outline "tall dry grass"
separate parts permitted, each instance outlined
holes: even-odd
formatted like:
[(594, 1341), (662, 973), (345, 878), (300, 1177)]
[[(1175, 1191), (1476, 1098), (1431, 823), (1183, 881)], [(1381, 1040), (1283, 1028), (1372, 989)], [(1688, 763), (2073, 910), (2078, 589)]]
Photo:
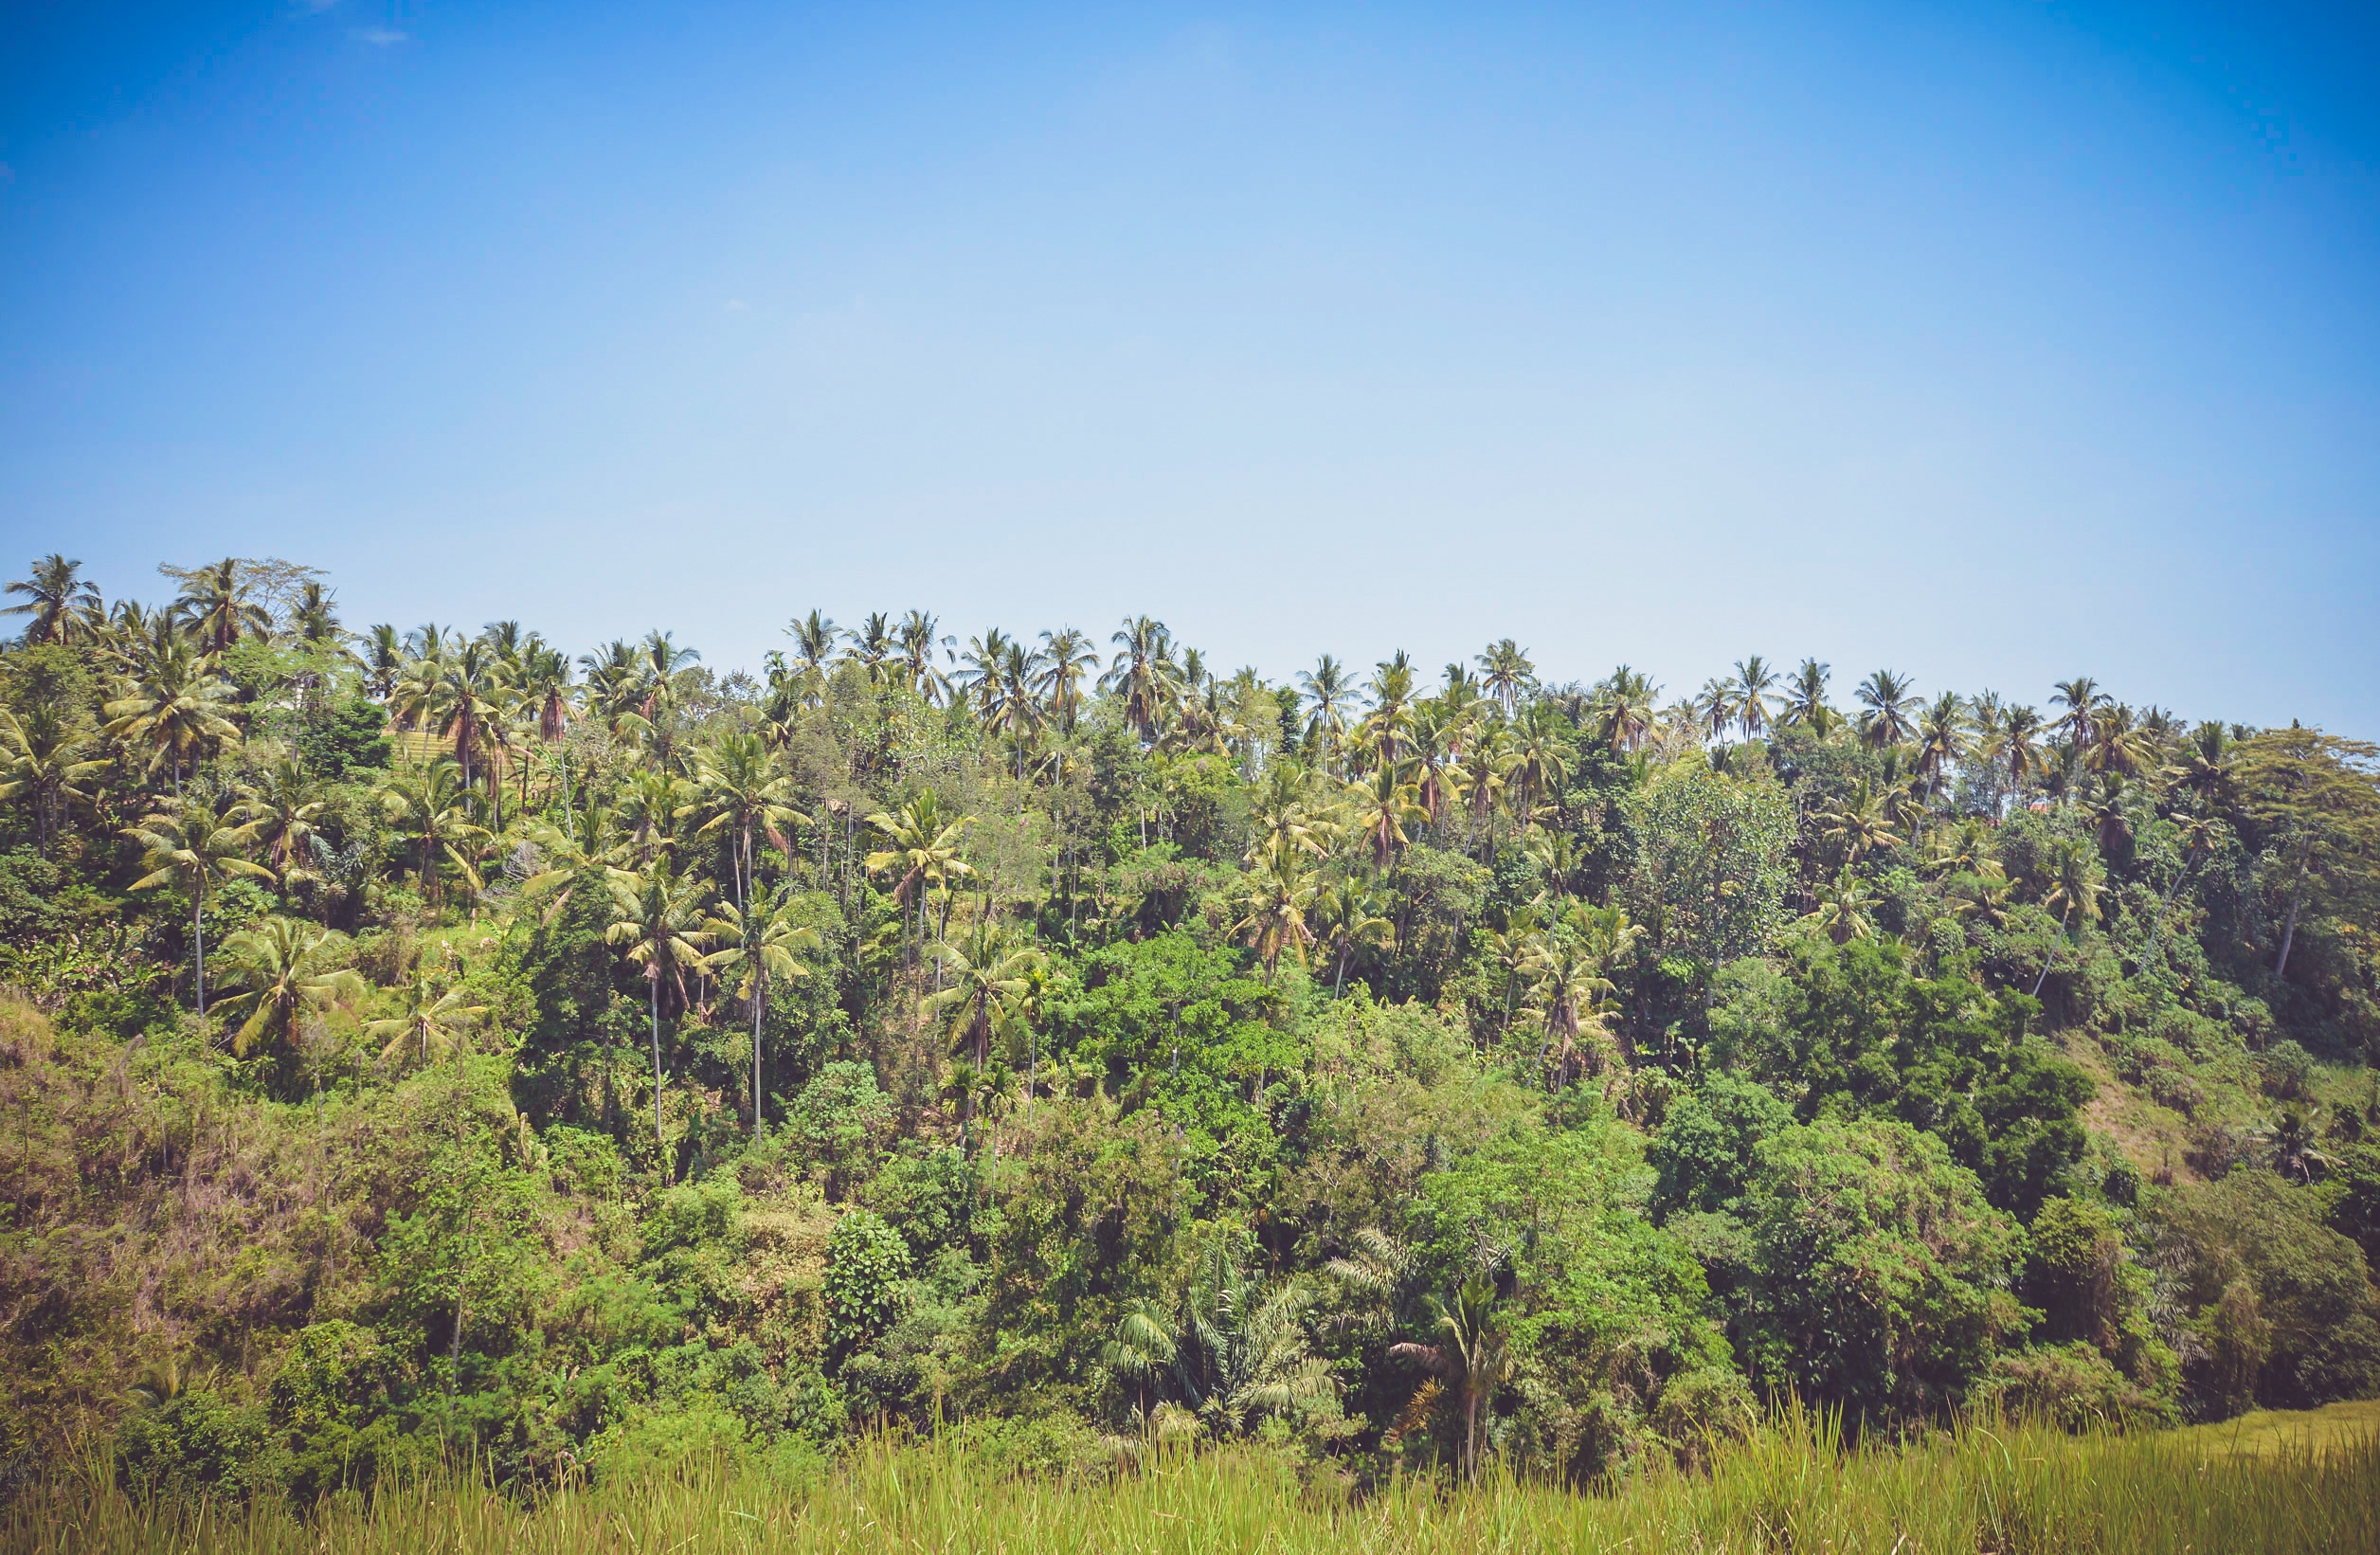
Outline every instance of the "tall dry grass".
[(1410, 1479), (1362, 1498), (1307, 1487), (1288, 1465), (1251, 1452), (1174, 1453), (1103, 1483), (1000, 1478), (947, 1443), (866, 1445), (820, 1480), (787, 1485), (738, 1461), (693, 1463), (673, 1474), (556, 1492), (526, 1506), (460, 1474), (328, 1502), (301, 1522), (281, 1508), (136, 1502), (112, 1488), (99, 1460), (24, 1493), (0, 1517), (0, 1549), (39, 1552), (189, 1552), (197, 1555), (340, 1555), (553, 1551), (553, 1555), (697, 1555), (771, 1551), (1190, 1552), (1650, 1550), (2035, 1555), (2067, 1551), (2341, 1555), (2380, 1550), (2380, 1437), (2252, 1454), (2226, 1453), (2196, 1433), (2074, 1438), (2034, 1428), (1972, 1426), (1904, 1448), (1845, 1451), (1823, 1420), (1788, 1417), (1721, 1457), (1707, 1475), (1660, 1474), (1599, 1494), (1491, 1477), (1467, 1490)]

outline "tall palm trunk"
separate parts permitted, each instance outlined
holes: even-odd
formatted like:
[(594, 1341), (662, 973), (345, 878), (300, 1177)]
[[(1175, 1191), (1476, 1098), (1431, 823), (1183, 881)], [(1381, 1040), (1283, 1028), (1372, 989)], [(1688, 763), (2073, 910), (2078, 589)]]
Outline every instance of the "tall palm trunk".
[(197, 1013), (203, 1019), (206, 1013), (206, 1003), (203, 920), (204, 880), (203, 875), (193, 895), (193, 926), (195, 970), (195, 991)]
[(658, 1147), (666, 1183), (674, 1178), (668, 1155), (662, 1119), (662, 1077), (658, 994), (659, 979), (658, 958), (650, 976), (651, 1034), (654, 1074), (654, 1113)]
[(2065, 913), (2062, 913), (2060, 933), (2037, 978), (2031, 996), (2037, 999), (2055, 960), (2058, 950), (2062, 949), (2070, 914), (2070, 910)]

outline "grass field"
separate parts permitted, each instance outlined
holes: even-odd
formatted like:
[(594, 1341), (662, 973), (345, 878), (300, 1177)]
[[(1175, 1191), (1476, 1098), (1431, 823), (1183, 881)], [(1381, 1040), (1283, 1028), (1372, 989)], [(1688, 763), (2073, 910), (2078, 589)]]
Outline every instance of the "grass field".
[(661, 1555), (777, 1551), (1249, 1552), (1360, 1551), (1811, 1551), (2046, 1555), (2050, 1552), (2380, 1552), (2380, 1407), (2366, 1403), (2302, 1417), (2256, 1416), (2239, 1425), (2131, 1437), (2073, 1438), (2030, 1429), (1968, 1429), (1903, 1449), (1842, 1452), (1823, 1425), (1791, 1420), (1723, 1455), (1708, 1476), (1660, 1475), (1599, 1495), (1492, 1479), (1468, 1491), (1409, 1481), (1363, 1498), (1307, 1483), (1281, 1462), (1234, 1451), (1167, 1456), (1101, 1483), (1000, 1479), (943, 1444), (865, 1448), (823, 1479), (789, 1486), (735, 1464), (697, 1464), (659, 1477), (555, 1494), (528, 1507), (463, 1479), (331, 1501), (301, 1524), (281, 1509), (135, 1504), (105, 1483), (104, 1470), (64, 1475), (18, 1498), (0, 1517), (0, 1549), (271, 1555), (515, 1551)]

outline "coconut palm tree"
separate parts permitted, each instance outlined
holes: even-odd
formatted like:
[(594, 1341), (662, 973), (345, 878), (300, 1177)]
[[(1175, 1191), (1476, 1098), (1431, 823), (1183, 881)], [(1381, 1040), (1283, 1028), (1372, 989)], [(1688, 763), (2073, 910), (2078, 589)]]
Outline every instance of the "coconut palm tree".
[(306, 877), (312, 859), (311, 841), (328, 803), (323, 793), (294, 759), (283, 753), (262, 771), (255, 782), (242, 789), (241, 813), (247, 819), (270, 866), (286, 890), (294, 879)]
[(606, 943), (620, 948), (647, 981), (654, 1079), (654, 1122), (665, 1176), (672, 1174), (662, 1115), (662, 1094), (665, 1082), (660, 1045), (659, 991), (665, 973), (677, 990), (681, 1007), (687, 1004), (684, 984), (685, 969), (701, 967), (709, 937), (701, 904), (706, 894), (698, 882), (675, 872), (664, 855), (634, 872), (616, 871), (610, 876), (614, 914), (605, 935)]
[(80, 576), (81, 561), (54, 552), (32, 563), (30, 578), (8, 582), (5, 592), (24, 597), (24, 602), (0, 609), (0, 615), (28, 616), (22, 638), (26, 643), (96, 644), (102, 633), (105, 614), (97, 586)]
[(2037, 999), (2074, 917), (2078, 915), (2086, 923), (2100, 920), (2103, 874), (2097, 852), (2081, 838), (2060, 837), (2052, 841), (2049, 858), (2050, 887), (2044, 896), (2044, 907), (2056, 906), (2060, 913), (2060, 933), (2046, 960), (2030, 994)]
[(1097, 667), (1097, 656), (1087, 635), (1068, 626), (1055, 633), (1045, 630), (1040, 635), (1042, 646), (1032, 660), (1032, 689), (1040, 697), (1048, 714), (1065, 735), (1073, 734), (1083, 702), (1081, 687), (1088, 672)]
[(187, 623), (209, 653), (220, 654), (232, 646), (244, 635), (268, 636), (272, 628), (271, 611), (256, 596), (254, 574), (237, 558), (228, 558), (190, 571), (172, 573), (183, 582), (183, 590), (171, 608), (177, 619)]
[(1390, 1355), (1415, 1362), (1449, 1386), (1454, 1394), (1465, 1422), (1459, 1468), (1466, 1478), (1477, 1477), (1480, 1419), (1483, 1407), (1492, 1410), (1494, 1394), (1514, 1369), (1497, 1311), (1495, 1286), (1484, 1269), (1465, 1280), (1447, 1300), (1431, 1299), (1435, 1329), (1441, 1337), (1434, 1343), (1406, 1342), (1390, 1347)]
[(1740, 731), (1746, 740), (1757, 739), (1765, 733), (1769, 725), (1772, 692), (1777, 681), (1775, 672), (1762, 657), (1756, 654), (1737, 662), (1730, 688)]
[(119, 696), (104, 705), (107, 733), (130, 745), (149, 748), (148, 771), (170, 768), (177, 793), (185, 772), (202, 760), (210, 746), (236, 745), (242, 736), (230, 717), (232, 687), (215, 674), (213, 660), (178, 633), (167, 632), (143, 642), (140, 666), (128, 679)]
[(1118, 649), (1100, 682), (1101, 688), (1123, 698), (1125, 717), (1133, 724), (1145, 745), (1154, 743), (1162, 709), (1171, 700), (1175, 687), (1172, 661), (1172, 640), (1163, 624), (1146, 615), (1127, 619), (1109, 641)]
[(1650, 678), (1623, 662), (1595, 692), (1597, 734), (1614, 753), (1638, 751), (1654, 725), (1653, 702), (1659, 691)]
[(460, 985), (442, 987), (426, 969), (419, 967), (398, 994), (399, 1014), (367, 1023), (364, 1036), (384, 1044), (379, 1058), (383, 1063), (394, 1063), (410, 1048), (417, 1063), (426, 1067), (434, 1051), (459, 1058), (467, 1050), (470, 1025), (487, 1013), (487, 1006), (470, 1004), (468, 992)]
[(929, 704), (938, 704), (948, 690), (947, 680), (934, 663), (933, 654), (938, 642), (947, 642), (948, 639), (937, 639), (937, 620), (927, 612), (911, 610), (905, 616), (895, 633), (902, 673), (910, 688)]
[(135, 892), (178, 886), (187, 893), (191, 902), (196, 1008), (202, 1019), (206, 1013), (204, 908), (209, 888), (235, 878), (258, 878), (271, 883), (272, 874), (245, 857), (254, 838), (253, 827), (242, 818), (236, 797), (211, 786), (171, 799), (124, 835), (139, 846), (144, 875), (131, 885)]
[(391, 697), (405, 666), (406, 658), (402, 637), (392, 624), (382, 623), (371, 625), (363, 636), (359, 659), (362, 665), (365, 690), (372, 697), (385, 703)]
[(1889, 795), (1875, 790), (1871, 784), (1864, 779), (1859, 788), (1835, 809), (1820, 812), (1816, 818), (1823, 827), (1822, 837), (1841, 844), (1844, 867), (1849, 868), (1871, 850), (1899, 846), (1900, 841), (1894, 826)]
[(946, 978), (946, 985), (921, 1002), (922, 1010), (943, 1018), (952, 1047), (965, 1050), (979, 1074), (990, 1068), (989, 1043), (999, 1009), (1030, 989), (1032, 972), (1042, 964), (1041, 952), (1028, 945), (1013, 944), (994, 927), (979, 923), (970, 948), (964, 949), (946, 940), (937, 944), (933, 951)]
[(1810, 727), (1823, 738), (1833, 714), (1827, 701), (1830, 666), (1812, 658), (1805, 658), (1790, 681), (1784, 696), (1780, 720), (1784, 725)]
[(1604, 959), (1583, 937), (1566, 924), (1539, 938), (1524, 972), (1530, 979), (1532, 1005), (1543, 1022), (1545, 1035), (1544, 1055), (1549, 1062), (1548, 1080), (1556, 1091), (1562, 1089), (1570, 1076), (1587, 1063), (1591, 1048), (1599, 1053), (1606, 1040), (1612, 1014), (1607, 1003), (1617, 991), (1606, 972)]
[(2101, 691), (2095, 679), (2088, 677), (2080, 677), (2056, 684), (2051, 703), (2064, 710), (2057, 724), (2066, 736), (2067, 743), (2079, 750), (2087, 749), (2091, 741), (2095, 714), (2111, 699)]
[(276, 1040), (295, 1049), (306, 1018), (362, 998), (366, 986), (360, 975), (339, 964), (344, 946), (343, 936), (304, 921), (276, 914), (227, 937), (221, 955), (230, 974), (223, 981), (241, 991), (218, 1002), (226, 1012), (246, 1017), (233, 1037), (234, 1055), (244, 1057), (260, 1040)]
[(65, 723), (54, 708), (43, 707), (30, 710), (22, 719), (12, 711), (0, 708), (0, 799), (25, 799), (34, 820), (37, 849), (46, 859), (64, 824), (67, 805), (92, 797), (80, 784), (107, 769), (106, 759), (86, 756), (90, 742)]
[(1540, 797), (1557, 792), (1569, 776), (1571, 752), (1575, 748), (1566, 722), (1556, 708), (1539, 701), (1513, 724), (1510, 748), (1512, 773), (1520, 779), (1521, 794), (1518, 805), (1525, 839)]
[(1341, 997), (1350, 962), (1359, 949), (1390, 942), (1395, 925), (1381, 911), (1382, 904), (1367, 881), (1350, 875), (1328, 879), (1316, 891), (1307, 913), (1314, 930), (1314, 942), (1321, 958), (1333, 966), (1332, 999)]
[(550, 745), (561, 740), (567, 732), (574, 700), (571, 662), (568, 655), (532, 634), (522, 646), (514, 684), (522, 707), (533, 710), (539, 738)]
[(2043, 772), (2043, 754), (2038, 741), (2044, 726), (2036, 710), (2028, 706), (2016, 705), (2008, 708), (2002, 717), (2000, 729), (2000, 756), (2013, 790), (2019, 794)]
[(1912, 680), (1892, 671), (1880, 670), (1872, 673), (1857, 689), (1856, 696), (1866, 709), (1859, 716), (1858, 725), (1863, 741), (1871, 747), (1881, 749), (1907, 742), (1915, 730), (1908, 711), (1915, 698)]
[(1383, 768), (1397, 767), (1403, 758), (1414, 705), (1414, 673), (1408, 658), (1401, 649), (1390, 660), (1377, 664), (1375, 674), (1367, 687), (1372, 702), (1358, 730), (1369, 760)]
[(721, 947), (703, 957), (704, 968), (719, 976), (723, 985), (732, 981), (732, 994), (748, 1002), (752, 1011), (752, 1060), (753, 1138), (759, 1139), (762, 1130), (764, 1019), (771, 982), (808, 976), (809, 968), (796, 954), (818, 951), (821, 942), (816, 929), (797, 924), (790, 915), (788, 903), (781, 901), (748, 915), (735, 904), (722, 904), (702, 927), (711, 943)]
[(1482, 671), (1482, 683), (1489, 696), (1499, 701), (1507, 718), (1516, 712), (1518, 697), (1534, 683), (1534, 667), (1524, 649), (1510, 637), (1491, 645), (1475, 659)]
[(1233, 928), (1254, 950), (1264, 967), (1268, 986), (1272, 982), (1279, 959), (1286, 950), (1302, 966), (1307, 965), (1307, 948), (1314, 937), (1306, 916), (1315, 898), (1318, 884), (1307, 851), (1285, 839), (1276, 839), (1262, 847), (1240, 900), (1244, 914)]
[(960, 854), (965, 833), (974, 817), (965, 816), (944, 823), (933, 791), (924, 790), (895, 813), (874, 812), (866, 819), (890, 846), (869, 855), (863, 862), (871, 874), (896, 871), (893, 895), (904, 912), (904, 937), (906, 941), (908, 912), (916, 911), (920, 943), (926, 936), (926, 902), (935, 890), (947, 891), (950, 882), (974, 873)]
[(1348, 784), (1346, 792), (1355, 811), (1355, 827), (1369, 848), (1376, 870), (1385, 873), (1409, 842), (1405, 824), (1427, 817), (1416, 801), (1414, 785), (1406, 779), (1401, 763), (1382, 762), (1366, 778)]
[(1874, 938), (1877, 931), (1873, 914), (1877, 897), (1871, 885), (1847, 861), (1831, 880), (1822, 880), (1812, 889), (1817, 907), (1802, 920), (1824, 932), (1838, 945)]
[(1354, 691), (1343, 665), (1329, 654), (1321, 655), (1313, 671), (1298, 673), (1298, 684), (1308, 705), (1305, 736), (1324, 752), (1328, 770), (1334, 777), (1344, 775), (1337, 764), (1338, 752), (1347, 728), (1347, 714), (1354, 701)]
[(489, 833), (471, 821), (457, 764), (443, 755), (417, 771), (393, 771), (379, 785), (377, 795), (392, 829), (416, 851), (417, 871), (425, 892), (435, 900), (441, 890), (440, 859), (452, 863), (476, 893), (483, 885), (475, 860)]
[(791, 806), (792, 780), (775, 770), (763, 737), (756, 732), (730, 732), (695, 756), (694, 812), (704, 818), (694, 834), (699, 837), (716, 834), (731, 840), (731, 875), (737, 911), (747, 911), (755, 895), (753, 841), (756, 835), (765, 836), (782, 850), (789, 847), (785, 835), (791, 827), (807, 823), (808, 818)]
[(1926, 708), (1920, 720), (1918, 751), (1915, 762), (1916, 773), (1928, 791), (1938, 793), (1967, 750), (1969, 724), (1965, 708), (1957, 695), (1944, 692)]
[(884, 611), (868, 613), (859, 628), (846, 630), (844, 660), (858, 666), (863, 676), (871, 685), (879, 685), (885, 682), (893, 649), (892, 629), (890, 618)]

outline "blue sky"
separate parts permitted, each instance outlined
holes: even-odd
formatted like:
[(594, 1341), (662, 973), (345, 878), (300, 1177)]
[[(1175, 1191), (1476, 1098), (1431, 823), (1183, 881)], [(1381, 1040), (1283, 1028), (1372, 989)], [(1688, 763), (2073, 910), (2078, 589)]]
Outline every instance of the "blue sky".
[(1217, 660), (1287, 675), (1325, 650), (1365, 663), (1402, 645), (1430, 666), (1511, 634), (1559, 680), (1633, 661), (1682, 692), (1748, 653), (1829, 660), (1841, 691), (1872, 667), (2035, 701), (2074, 673), (2187, 714), (2380, 732), (2380, 32), (2370, 8), (2046, 4), (1089, 8), (404, 3), (126, 5), (101, 0), (0, 10), (0, 562), (63, 548), (114, 593), (159, 594), (155, 562), (272, 552), (331, 569), (352, 623), (519, 619), (575, 647), (664, 624), (720, 665), (753, 664), (798, 611), (932, 608), (960, 635), (1160, 616)]

